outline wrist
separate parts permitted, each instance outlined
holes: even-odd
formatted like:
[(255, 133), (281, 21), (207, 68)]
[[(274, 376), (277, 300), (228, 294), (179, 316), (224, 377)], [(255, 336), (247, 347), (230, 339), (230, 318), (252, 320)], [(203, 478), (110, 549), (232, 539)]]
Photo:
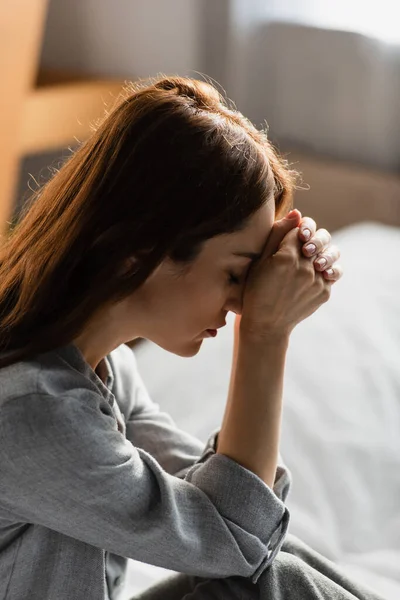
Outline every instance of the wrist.
[(289, 331), (277, 330), (270, 328), (267, 329), (259, 326), (251, 325), (241, 321), (239, 331), (239, 339), (241, 342), (255, 344), (255, 345), (282, 346), (287, 347), (289, 343), (290, 333)]

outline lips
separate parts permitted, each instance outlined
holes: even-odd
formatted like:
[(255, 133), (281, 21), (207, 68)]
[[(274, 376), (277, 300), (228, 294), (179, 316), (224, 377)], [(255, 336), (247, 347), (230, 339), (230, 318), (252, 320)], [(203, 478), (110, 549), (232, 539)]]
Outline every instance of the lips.
[(224, 323), (216, 328), (210, 328), (204, 331), (211, 337), (215, 337), (216, 336), (218, 332), (217, 330), (225, 326), (226, 324), (226, 322), (224, 322)]
[(215, 337), (217, 334), (218, 333), (216, 329), (207, 329), (206, 331), (213, 337)]

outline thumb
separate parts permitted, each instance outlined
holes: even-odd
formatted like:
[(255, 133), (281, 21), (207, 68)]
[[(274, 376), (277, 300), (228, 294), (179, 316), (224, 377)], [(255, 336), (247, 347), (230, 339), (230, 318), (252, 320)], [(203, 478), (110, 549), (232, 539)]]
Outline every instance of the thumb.
[(277, 252), (281, 243), (288, 232), (299, 226), (302, 217), (301, 213), (298, 209), (294, 209), (283, 218), (279, 220), (275, 221), (263, 251), (264, 256), (269, 257)]

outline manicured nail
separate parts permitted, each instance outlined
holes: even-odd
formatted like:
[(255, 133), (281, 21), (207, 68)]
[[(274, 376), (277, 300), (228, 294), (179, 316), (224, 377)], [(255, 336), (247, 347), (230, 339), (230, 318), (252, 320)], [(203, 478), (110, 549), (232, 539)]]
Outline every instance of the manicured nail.
[(316, 250), (316, 246), (313, 244), (309, 244), (305, 246), (305, 248), (306, 252), (310, 255), (314, 254)]
[(311, 231), (308, 229), (304, 229), (302, 233), (303, 233), (304, 238), (307, 240), (309, 240), (311, 236)]
[(315, 261), (315, 263), (319, 265), (321, 268), (326, 267), (324, 266), (328, 263), (327, 262), (326, 258), (321, 258)]

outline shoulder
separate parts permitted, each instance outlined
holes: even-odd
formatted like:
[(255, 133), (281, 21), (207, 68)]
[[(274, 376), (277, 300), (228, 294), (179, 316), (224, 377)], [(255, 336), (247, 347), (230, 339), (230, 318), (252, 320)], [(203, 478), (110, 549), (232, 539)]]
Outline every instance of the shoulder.
[(101, 395), (99, 389), (94, 380), (89, 377), (84, 365), (80, 365), (79, 358), (72, 354), (73, 361), (68, 354), (59, 353), (57, 349), (18, 362), (0, 369), (0, 407), (12, 399), (34, 397), (58, 398), (70, 395), (77, 398), (82, 396)]
[(108, 394), (104, 386), (99, 385), (99, 380), (74, 347), (70, 346), (47, 352), (0, 369), (0, 408), (12, 399), (25, 398), (39, 398), (50, 403), (52, 398), (70, 398), (80, 401), (101, 403), (109, 400), (110, 392), (115, 398), (122, 413), (127, 418), (135, 408), (144, 386), (138, 371), (135, 355), (129, 346), (123, 343), (106, 356), (113, 374), (113, 385)]

